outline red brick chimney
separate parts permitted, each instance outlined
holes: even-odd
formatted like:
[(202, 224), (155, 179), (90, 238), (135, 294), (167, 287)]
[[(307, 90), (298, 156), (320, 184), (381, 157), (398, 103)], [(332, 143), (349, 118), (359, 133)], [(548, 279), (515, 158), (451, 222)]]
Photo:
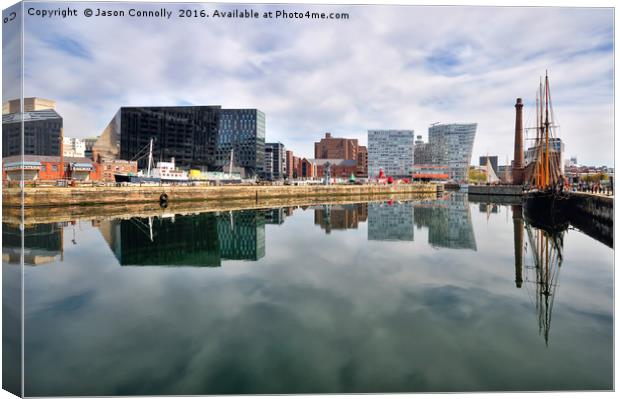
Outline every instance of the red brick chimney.
[(523, 103), (521, 98), (517, 98), (515, 106), (516, 110), (515, 131), (514, 156), (512, 175), (512, 180), (513, 184), (522, 185), (524, 178), (524, 169), (525, 165), (524, 159), (523, 136), (522, 113)]

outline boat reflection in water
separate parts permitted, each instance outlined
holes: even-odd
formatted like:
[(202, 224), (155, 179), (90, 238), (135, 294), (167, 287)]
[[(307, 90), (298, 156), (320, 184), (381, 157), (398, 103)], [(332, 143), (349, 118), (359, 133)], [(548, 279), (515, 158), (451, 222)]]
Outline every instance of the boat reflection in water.
[(563, 245), (565, 229), (559, 230), (555, 229), (551, 231), (534, 227), (526, 217), (525, 226), (528, 239), (524, 246), (527, 261), (525, 282), (527, 287), (532, 286), (538, 318), (539, 333), (543, 335), (546, 344), (549, 345), (549, 336), (551, 325), (552, 310), (559, 283), (559, 274), (563, 259)]
[[(557, 225), (554, 230), (545, 230), (532, 223), (521, 204), (515, 204), (513, 199), (507, 198), (505, 203), (479, 203), (480, 213), (496, 213), (499, 206), (510, 206), (512, 215), (513, 228), (515, 283), (517, 288), (526, 288), (537, 313), (539, 332), (544, 337), (545, 343), (549, 345), (552, 309), (557, 290), (559, 274), (563, 258), (563, 250), (564, 230), (559, 230)], [(525, 234), (528, 240), (523, 239)]]

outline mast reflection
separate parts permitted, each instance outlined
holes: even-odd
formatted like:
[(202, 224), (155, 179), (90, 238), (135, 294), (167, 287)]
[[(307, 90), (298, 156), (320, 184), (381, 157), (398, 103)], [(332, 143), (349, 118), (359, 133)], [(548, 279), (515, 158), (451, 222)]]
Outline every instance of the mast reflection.
[(528, 242), (524, 247), (529, 260), (526, 266), (526, 274), (525, 282), (534, 287), (535, 305), (537, 314), (539, 333), (543, 335), (547, 347), (549, 343), (553, 304), (556, 297), (559, 284), (559, 275), (563, 258), (563, 239), (565, 230), (552, 232), (534, 227), (525, 219), (525, 228), (528, 238)]

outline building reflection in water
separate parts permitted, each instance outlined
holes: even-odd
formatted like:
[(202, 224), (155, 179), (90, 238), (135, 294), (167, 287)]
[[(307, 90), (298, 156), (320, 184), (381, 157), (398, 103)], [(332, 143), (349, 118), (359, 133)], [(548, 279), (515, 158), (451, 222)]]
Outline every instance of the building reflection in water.
[(409, 202), (386, 201), (388, 202), (369, 203), (368, 208), (368, 240), (387, 241), (414, 241), (414, 204)]
[(314, 210), (314, 224), (320, 226), (328, 235), (333, 230), (357, 229), (360, 222), (365, 222), (368, 217), (368, 203), (361, 203), (359, 204), (337, 204), (335, 205), (329, 204), (317, 206)]
[(109, 245), (121, 265), (141, 266), (145, 265), (162, 266), (193, 266), (214, 267), (221, 266), (222, 260), (257, 260), (265, 256), (265, 215), (263, 211), (245, 211), (210, 213), (153, 218), (134, 218), (123, 220), (101, 221), (99, 228), (104, 238)]
[(440, 199), (431, 202), (427, 204), (425, 203), (415, 205), (415, 223), (418, 228), (427, 227), (429, 231), (428, 236), (428, 240), (431, 245), (437, 247), (456, 249), (468, 249), (477, 250), (476, 242), (471, 217), (469, 204), (465, 194), (457, 192)]
[(520, 205), (511, 205), (513, 221), (514, 243), (515, 271), (515, 283), (517, 288), (521, 288), (523, 281), (522, 273), (524, 244), (523, 240), (524, 230), (524, 224), (522, 206)]
[(496, 204), (489, 204), (481, 202), (480, 204), (479, 202), (479, 211), (482, 213), (498, 213), (499, 211), (499, 206)]
[[(49, 223), (24, 227), (23, 236), (24, 256), (23, 260), (25, 265), (30, 266), (36, 266), (51, 263), (62, 259), (63, 249), (63, 225), (60, 223)], [(19, 226), (3, 223), (2, 226), (2, 261), (11, 264), (21, 264), (22, 235)]]

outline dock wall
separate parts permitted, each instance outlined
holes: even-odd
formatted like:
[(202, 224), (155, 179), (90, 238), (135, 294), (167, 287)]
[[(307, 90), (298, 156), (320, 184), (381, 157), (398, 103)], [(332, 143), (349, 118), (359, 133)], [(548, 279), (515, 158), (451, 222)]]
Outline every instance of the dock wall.
[[(25, 208), (36, 207), (53, 207), (148, 203), (159, 203), (162, 194), (166, 194), (168, 203), (183, 201), (253, 200), (257, 201), (268, 198), (282, 198), (352, 196), (370, 196), (375, 195), (417, 193), (422, 194), (436, 194), (441, 187), (434, 184), (421, 184), (383, 185), (345, 185), (323, 186), (218, 186), (204, 187), (182, 186), (140, 186), (103, 187), (28, 187), (24, 189), (23, 202)], [(20, 207), (20, 201), (21, 197), (19, 188), (3, 188), (3, 207)]]
[(568, 210), (569, 208), (569, 219), (571, 224), (588, 235), (613, 248), (613, 220), (614, 216), (613, 203), (613, 197), (607, 197), (595, 194), (579, 193), (572, 192), (570, 196)]
[(572, 213), (578, 212), (586, 214), (602, 222), (613, 224), (613, 219), (614, 215), (613, 208), (613, 197), (609, 197), (584, 193), (571, 192), (569, 204)]
[(469, 185), (468, 188), (468, 193), (475, 195), (482, 195), (505, 196), (520, 196), (523, 194), (523, 190), (522, 186), (518, 185)]

